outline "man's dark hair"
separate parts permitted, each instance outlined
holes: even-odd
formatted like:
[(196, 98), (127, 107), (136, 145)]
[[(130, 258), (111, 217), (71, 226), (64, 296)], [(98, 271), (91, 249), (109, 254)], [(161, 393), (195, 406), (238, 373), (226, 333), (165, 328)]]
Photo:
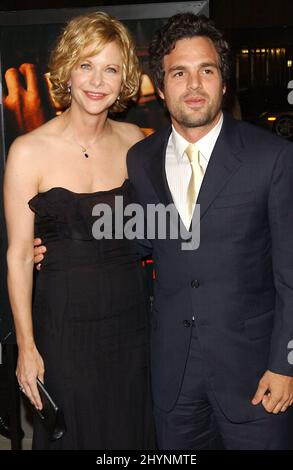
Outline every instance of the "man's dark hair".
[(151, 75), (156, 87), (163, 91), (164, 87), (164, 79), (163, 60), (164, 56), (169, 54), (174, 48), (177, 41), (198, 36), (210, 38), (219, 56), (219, 64), (223, 83), (227, 85), (230, 75), (230, 51), (228, 43), (224, 39), (222, 32), (217, 29), (211, 20), (202, 15), (196, 15), (190, 12), (175, 14), (157, 31), (154, 38), (151, 42), (149, 48), (149, 62)]

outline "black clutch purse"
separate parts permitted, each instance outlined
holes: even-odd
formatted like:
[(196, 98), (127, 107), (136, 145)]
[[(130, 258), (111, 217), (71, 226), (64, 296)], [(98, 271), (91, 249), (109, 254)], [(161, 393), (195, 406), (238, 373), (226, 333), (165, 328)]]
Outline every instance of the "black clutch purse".
[(44, 426), (49, 434), (50, 439), (54, 441), (59, 439), (65, 434), (66, 430), (66, 426), (63, 413), (59, 406), (55, 402), (50, 395), (48, 391), (39, 379), (37, 379), (37, 385), (43, 407), (42, 410), (38, 410), (32, 405), (33, 412), (37, 415), (42, 422)]

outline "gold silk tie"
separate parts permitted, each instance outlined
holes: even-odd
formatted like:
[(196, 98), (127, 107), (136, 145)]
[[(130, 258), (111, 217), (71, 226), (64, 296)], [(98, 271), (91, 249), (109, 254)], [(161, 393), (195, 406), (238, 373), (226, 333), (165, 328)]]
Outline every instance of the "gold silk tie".
[(199, 151), (196, 144), (189, 144), (185, 151), (189, 159), (191, 167), (191, 176), (188, 187), (187, 192), (186, 218), (188, 219), (188, 226), (190, 225), (196, 201), (204, 175), (204, 172), (200, 164), (200, 158)]

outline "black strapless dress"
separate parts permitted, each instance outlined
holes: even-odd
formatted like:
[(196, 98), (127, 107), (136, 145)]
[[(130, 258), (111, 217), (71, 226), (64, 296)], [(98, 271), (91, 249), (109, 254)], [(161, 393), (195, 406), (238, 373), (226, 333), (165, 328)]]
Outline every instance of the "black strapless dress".
[(48, 250), (36, 281), (33, 308), (33, 319), (35, 340), (45, 365), (45, 384), (64, 412), (68, 432), (59, 441), (51, 442), (41, 424), (36, 419), (32, 449), (154, 449), (154, 438), (149, 377), (148, 332), (148, 316), (149, 304), (144, 281), (143, 269), (140, 264), (136, 242), (124, 239), (95, 239), (92, 234), (92, 227), (96, 218), (92, 216), (93, 207), (100, 203), (107, 204), (113, 209), (115, 205), (115, 196), (123, 196), (123, 205), (132, 202), (131, 184), (127, 179), (122, 186), (112, 190), (93, 193), (75, 193), (59, 186), (37, 195), (29, 201), (29, 206), (35, 213), (35, 234), (41, 237)]

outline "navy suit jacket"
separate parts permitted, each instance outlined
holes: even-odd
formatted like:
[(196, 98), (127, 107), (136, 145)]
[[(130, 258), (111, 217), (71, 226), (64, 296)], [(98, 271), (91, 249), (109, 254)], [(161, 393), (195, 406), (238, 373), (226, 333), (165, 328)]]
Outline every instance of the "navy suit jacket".
[[(208, 377), (217, 401), (223, 412), (231, 421), (242, 422), (264, 417), (266, 413), (262, 405), (252, 406), (251, 400), (266, 369), (285, 375), (293, 375), (293, 365), (288, 362), (288, 344), (293, 335), (293, 145), (245, 122), (236, 121), (225, 113), (223, 126), (211, 156), (198, 197), (201, 211), (201, 240), (198, 250), (186, 251), (181, 250), (181, 240), (150, 240), (149, 244), (155, 264), (157, 276), (155, 283), (151, 333), (151, 365), (153, 394), (156, 405), (166, 411), (171, 410), (176, 402), (184, 375), (191, 336), (191, 320), (194, 315)], [(158, 132), (131, 148), (128, 155), (129, 177), (135, 188), (139, 202), (143, 205), (162, 203), (166, 205), (172, 202), (165, 171), (166, 148), (171, 128)]]

